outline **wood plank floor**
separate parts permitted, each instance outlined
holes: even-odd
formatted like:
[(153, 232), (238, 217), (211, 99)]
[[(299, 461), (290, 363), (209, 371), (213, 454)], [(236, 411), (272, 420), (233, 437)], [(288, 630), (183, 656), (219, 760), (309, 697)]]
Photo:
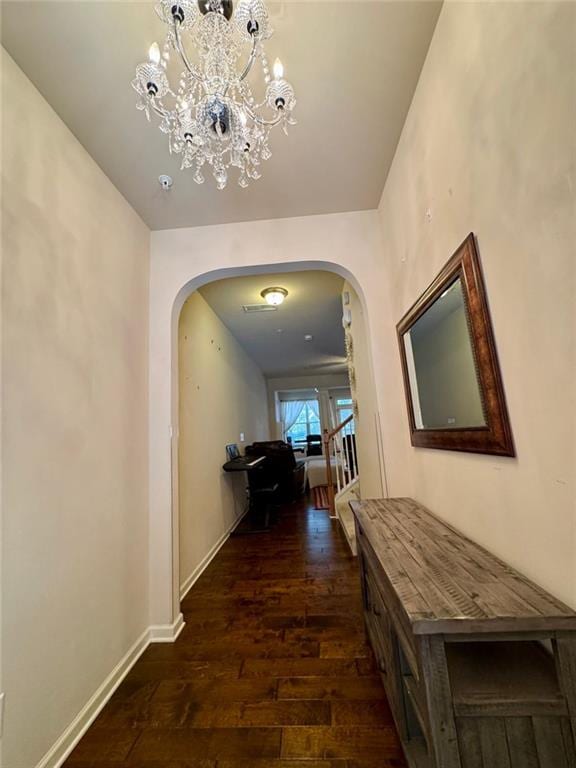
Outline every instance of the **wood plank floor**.
[(325, 512), (312, 509), (306, 501), (284, 506), (271, 533), (230, 538), (182, 603), (186, 626), (175, 644), (157, 644), (149, 647), (66, 762), (64, 768), (404, 768), (405, 763), (385, 695), (365, 640), (357, 566), (336, 523)]

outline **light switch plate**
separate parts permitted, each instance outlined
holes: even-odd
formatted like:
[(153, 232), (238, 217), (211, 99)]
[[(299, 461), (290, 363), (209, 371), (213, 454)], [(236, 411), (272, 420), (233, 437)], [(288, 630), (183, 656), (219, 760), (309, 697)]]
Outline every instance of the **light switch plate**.
[(245, 434), (246, 433), (242, 432), (240, 434), (240, 442), (244, 442), (245, 438)]

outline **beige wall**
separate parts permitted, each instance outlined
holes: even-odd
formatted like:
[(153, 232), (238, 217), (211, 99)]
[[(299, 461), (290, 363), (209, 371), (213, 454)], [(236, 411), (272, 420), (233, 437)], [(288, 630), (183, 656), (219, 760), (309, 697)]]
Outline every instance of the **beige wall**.
[(357, 447), (361, 498), (379, 498), (385, 495), (385, 477), (379, 454), (381, 450), (378, 423), (379, 416), (375, 384), (372, 367), (370, 345), (366, 320), (362, 304), (354, 288), (349, 282), (344, 282), (343, 295), (347, 293), (350, 299), (347, 307), (351, 313), (352, 322), (347, 331), (352, 340), (355, 385), (352, 393), (358, 404), (358, 417), (356, 421)]
[[(576, 7), (573, 3), (477, 3), (444, 4), (380, 205), (382, 239), (381, 269), (386, 278), (389, 313), (382, 327), (382, 353), (378, 355), (376, 377), (383, 391), (384, 437), (391, 494), (410, 494), (570, 603), (576, 606), (575, 413), (575, 223), (574, 190), (576, 61), (575, 57)], [(471, 230), (477, 235), (517, 452), (516, 460), (411, 448), (394, 326)]]
[(147, 387), (148, 230), (16, 65), (2, 53), (2, 181), (3, 357), (2, 440), (3, 464), (2, 688), (6, 693), (3, 753), (4, 768), (34, 768), (148, 625)]
[[(260, 370), (199, 293), (195, 292), (186, 301), (181, 312), (179, 326), (179, 366), (180, 398), (179, 448), (180, 588), (188, 587), (208, 554), (244, 511), (246, 478), (244, 474), (225, 474), (221, 468), (226, 459), (225, 445), (236, 442), (241, 449), (255, 440), (269, 439), (266, 383)], [(244, 432), (244, 444), (240, 441)]]

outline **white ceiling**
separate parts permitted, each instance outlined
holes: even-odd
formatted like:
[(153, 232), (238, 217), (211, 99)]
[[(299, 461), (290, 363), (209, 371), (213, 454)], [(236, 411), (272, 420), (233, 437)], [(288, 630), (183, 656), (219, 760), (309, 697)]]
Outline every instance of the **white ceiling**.
[[(200, 293), (267, 377), (310, 375), (346, 372), (341, 293), (344, 279), (332, 273), (323, 271), (307, 271), (249, 276), (216, 281), (201, 288)], [(265, 303), (259, 294), (264, 288), (278, 285), (288, 289), (288, 295), (283, 304), (275, 311), (250, 314), (244, 312), (241, 305)], [(304, 334), (313, 334), (313, 341), (305, 341)]]
[[(286, 68), (286, 76), (294, 85), (298, 102), (295, 113), (298, 123), (287, 138), (279, 129), (271, 141), (273, 156), (263, 167), (262, 179), (241, 190), (234, 181), (221, 193), (209, 179), (198, 188), (188, 172), (180, 172), (178, 158), (168, 155), (166, 137), (135, 108), (135, 94), (130, 85), (136, 64), (145, 59), (150, 42), (163, 39), (164, 28), (148, 0), (138, 2), (78, 0), (5, 0), (2, 4), (2, 42), (4, 46), (151, 229), (158, 229), (376, 208), (441, 6), (433, 0), (318, 2), (269, 3), (275, 33), (267, 47), (270, 62), (279, 55)], [(157, 179), (162, 172), (174, 176), (174, 186), (168, 194), (161, 191)]]

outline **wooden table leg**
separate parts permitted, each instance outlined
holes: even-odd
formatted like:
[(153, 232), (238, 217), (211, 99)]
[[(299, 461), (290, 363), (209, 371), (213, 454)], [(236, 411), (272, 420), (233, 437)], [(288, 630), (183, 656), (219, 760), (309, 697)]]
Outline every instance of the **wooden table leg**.
[(566, 699), (571, 723), (573, 738), (576, 746), (576, 640), (573, 633), (566, 635), (559, 633), (553, 642), (560, 687)]
[(438, 768), (462, 768), (455, 724), (450, 683), (448, 672), (443, 635), (434, 635), (421, 638), (421, 659), (427, 698), (431, 735), (434, 746), (435, 760)]

